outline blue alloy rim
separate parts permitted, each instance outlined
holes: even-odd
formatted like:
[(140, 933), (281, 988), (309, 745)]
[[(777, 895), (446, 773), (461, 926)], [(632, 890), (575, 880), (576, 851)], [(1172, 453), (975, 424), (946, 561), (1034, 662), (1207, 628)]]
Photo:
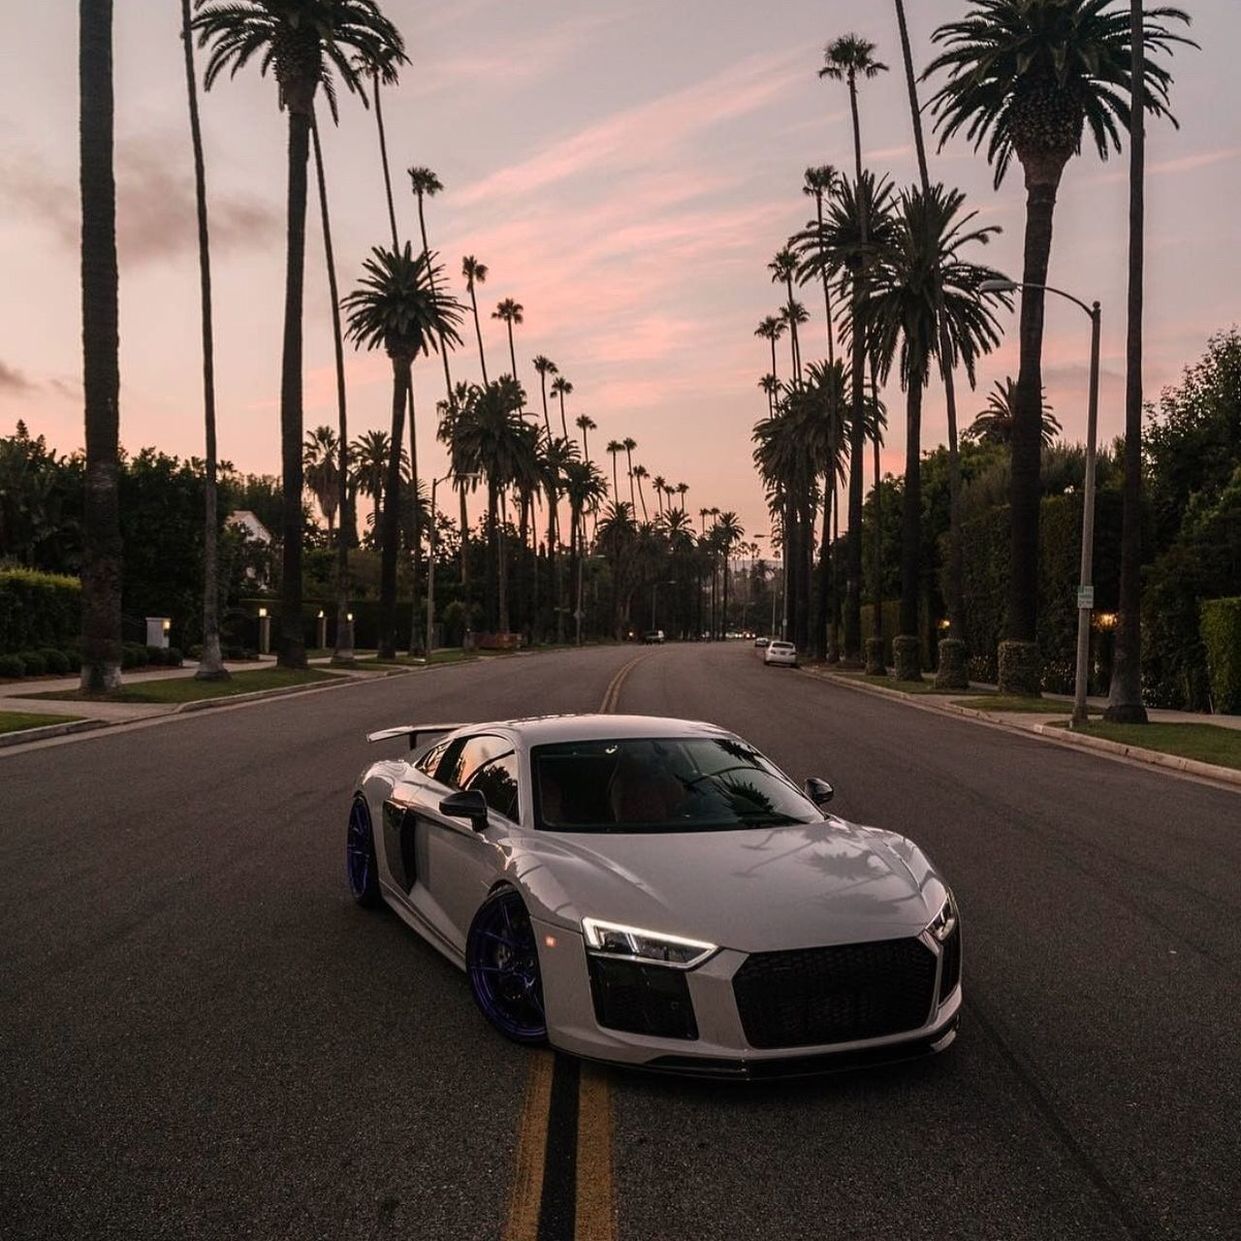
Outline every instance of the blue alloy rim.
[(469, 971), (474, 990), (484, 1014), (509, 1037), (518, 1040), (535, 1040), (546, 1036), (546, 1023), (534, 931), (520, 896), (515, 892), (508, 892), (490, 901), (479, 912), (470, 933)]
[(347, 838), (347, 872), (350, 888), (355, 897), (364, 896), (370, 883), (372, 849), (370, 820), (365, 804), (360, 800), (355, 800), (350, 811)]

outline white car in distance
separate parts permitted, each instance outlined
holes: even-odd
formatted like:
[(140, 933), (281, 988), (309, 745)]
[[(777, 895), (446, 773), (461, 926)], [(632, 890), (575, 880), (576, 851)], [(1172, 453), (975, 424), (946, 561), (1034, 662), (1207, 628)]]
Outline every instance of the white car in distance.
[(767, 647), (764, 653), (764, 664), (781, 666), (796, 667), (798, 662), (796, 648), (794, 644), (790, 642), (777, 640), (771, 642)]

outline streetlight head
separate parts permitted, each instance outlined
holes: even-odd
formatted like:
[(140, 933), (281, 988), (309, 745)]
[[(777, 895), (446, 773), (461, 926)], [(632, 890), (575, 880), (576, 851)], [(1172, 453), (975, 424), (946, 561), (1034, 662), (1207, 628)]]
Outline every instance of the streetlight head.
[(979, 293), (1011, 293), (1016, 291), (1021, 287), (1017, 282), (1007, 279), (992, 279), (981, 282), (977, 289)]

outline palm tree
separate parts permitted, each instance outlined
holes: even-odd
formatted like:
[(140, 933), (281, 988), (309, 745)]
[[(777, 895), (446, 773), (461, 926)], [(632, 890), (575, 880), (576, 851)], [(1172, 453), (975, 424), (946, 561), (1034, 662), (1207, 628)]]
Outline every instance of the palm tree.
[(815, 449), (824, 482), (822, 492), (823, 511), (814, 605), (812, 612), (811, 639), (815, 659), (825, 659), (828, 654), (828, 623), (833, 614), (832, 585), (832, 551), (831, 522), (836, 506), (839, 484), (844, 475), (847, 425), (847, 383), (843, 362), (832, 361), (826, 364), (813, 362), (808, 369), (807, 387), (812, 403), (820, 409), (821, 426), (816, 426), (816, 435), (807, 442)]
[(469, 294), (475, 327), (480, 359), (480, 366), (484, 387), (488, 381), (485, 359), (485, 354), (477, 305), (476, 286), (485, 283), (489, 268), (472, 256), (465, 256), (462, 261), (462, 274), (466, 281), (467, 290)]
[[(866, 254), (870, 234), (871, 201), (861, 189), (864, 185), (858, 94), (858, 80), (872, 80), (888, 68), (874, 58), (875, 44), (855, 34), (848, 34), (837, 39), (825, 49), (825, 66), (818, 72), (821, 78), (846, 82), (849, 93), (854, 141), (856, 223), (859, 244), (858, 261), (851, 282), (853, 315), (856, 323), (864, 289)], [(865, 344), (863, 332), (854, 331), (851, 364), (851, 425), (853, 433), (850, 470), (847, 584), (845, 614), (845, 653), (848, 660), (857, 662), (861, 649), (861, 544), (863, 427), (865, 414)]]
[(753, 334), (768, 341), (771, 349), (771, 376), (774, 384), (778, 387), (778, 372), (776, 356), (776, 343), (784, 331), (787, 325), (779, 316), (769, 316), (763, 317)]
[(220, 648), (219, 625), (218, 539), (219, 531), (217, 482), (218, 468), (215, 407), (211, 269), (204, 158), (193, 53), (192, 22), (189, 0), (181, 0), (182, 36), (195, 180), (199, 256), (205, 443), (203, 598), (202, 655), (195, 675), (197, 680), (227, 680), (230, 675), (224, 665)]
[[(549, 374), (555, 376), (559, 374), (557, 365), (544, 355), (540, 354), (533, 359), (533, 365), (540, 378), (542, 405), (545, 431), (550, 441), (551, 435), (548, 411), (547, 390), (547, 378)], [(562, 423), (563, 435), (566, 440), (569, 438), (563, 414), (563, 403), (562, 406)]]
[(562, 375), (558, 373), (550, 386), (551, 393), (558, 398), (563, 429), (567, 438), (567, 425), (565, 409), (566, 398), (574, 392), (573, 384)]
[(636, 513), (637, 506), (634, 491), (634, 482), (632, 458), (633, 450), (638, 446), (636, 441), (631, 437), (626, 437), (622, 442), (627, 458), (627, 472), (631, 492), (630, 507), (631, 512)]
[(577, 447), (569, 438), (548, 439), (543, 444), (540, 462), (548, 505), (547, 548), (556, 609), (556, 641), (563, 644), (565, 638), (564, 621), (565, 607), (563, 584), (558, 568), (559, 528), (559, 497), (568, 466), (577, 460)]
[(623, 442), (614, 440), (608, 442), (606, 450), (612, 459), (613, 483), (612, 493), (615, 498), (619, 493), (617, 466), (617, 459), (619, 454), (625, 450), (625, 446)]
[(637, 491), (643, 514), (643, 521), (645, 522), (649, 520), (642, 487), (642, 480), (649, 477), (649, 474), (645, 467), (640, 464), (633, 468), (631, 478), (637, 482)]
[(972, 384), (978, 358), (999, 344), (1001, 331), (991, 306), (1010, 302), (1005, 292), (981, 292), (984, 282), (1006, 279), (994, 269), (969, 262), (961, 255), (968, 246), (988, 244), (999, 226), (975, 227), (976, 212), (964, 213), (964, 194), (935, 185), (926, 196), (919, 187), (902, 193), (892, 242), (881, 254), (868, 283), (865, 312), (882, 378), (886, 381), (895, 361), (906, 396), (906, 461), (903, 492), (901, 558), (902, 588), (896, 666), (899, 679), (920, 680), (918, 621), (922, 576), (921, 420), (923, 395), (933, 361), (945, 340), (950, 353), (944, 365), (963, 364)]
[(393, 249), (399, 249), (400, 244), (396, 217), (381, 100), (381, 86), (392, 86), (398, 82), (398, 63), (408, 63), (403, 53), (391, 48), (364, 51), (354, 59), (359, 72), (370, 74), (371, 78), (387, 210), (390, 226)]
[[(1102, 159), (1121, 147), (1120, 129), (1130, 127), (1130, 96), (1134, 60), (1129, 14), (1112, 8), (1112, 0), (975, 0), (967, 16), (936, 28), (932, 41), (944, 47), (923, 76), (946, 71), (948, 78), (932, 98), (941, 145), (962, 131), (979, 148), (985, 143), (997, 190), (1016, 157), (1024, 170), (1027, 194), (1019, 369), (1013, 437), (1010, 492), (1011, 546), (1006, 638), (1021, 645), (1001, 661), (1002, 691), (1038, 692), (1037, 639), (1042, 365), (1045, 293), (1057, 192), (1065, 170), (1087, 134)], [(1190, 20), (1180, 9), (1151, 8), (1143, 27), (1145, 42), (1165, 54), (1186, 40), (1172, 32), (1168, 23)], [(1146, 110), (1167, 116), (1171, 74), (1161, 64), (1143, 61), (1141, 92)]]
[(307, 488), (314, 497), (322, 512), (327, 523), (330, 543), (339, 504), (339, 476), (338, 472), (339, 438), (330, 426), (323, 425), (316, 428), (306, 436), (303, 447), (304, 474)]
[[(582, 431), (582, 458), (586, 461), (590, 460), (588, 448), (588, 432), (597, 429), (597, 424), (587, 414), (581, 414), (575, 420), (575, 425)], [(563, 398), (562, 400), (562, 412), (563, 410)]]
[(726, 637), (728, 630), (729, 579), (729, 562), (734, 548), (744, 537), (745, 531), (739, 521), (736, 513), (732, 511), (724, 511), (718, 518), (715, 524), (715, 531), (721, 551), (723, 588), (722, 590), (721, 637)]
[(681, 482), (677, 484), (675, 489), (681, 500), (681, 511), (685, 512), (685, 496), (689, 489), (688, 484)]
[(361, 92), (361, 70), (347, 53), (358, 52), (372, 64), (381, 58), (404, 60), (402, 36), (372, 0), (208, 0), (200, 5), (193, 23), (201, 46), (211, 45), (204, 78), (208, 90), (227, 68), (232, 76), (256, 56), (262, 74), (271, 68), (278, 84), (280, 106), (288, 111), (288, 173), (286, 283), (281, 390), (281, 449), (283, 492), (280, 664), (289, 668), (306, 666), (302, 611), (302, 421), (303, 417), (302, 330), (307, 173), (315, 92), (323, 83), (331, 112), (337, 116), (333, 69), (350, 92)]
[(372, 498), (371, 525), (377, 542), (380, 529), (380, 514), (384, 483), (390, 454), (391, 440), (387, 432), (380, 430), (370, 430), (353, 442), (350, 453), (357, 489)]
[[(781, 317), (790, 329), (790, 339), (793, 374), (797, 383), (801, 382), (801, 359), (797, 329), (798, 325), (807, 321), (806, 309), (794, 300), (793, 280), (798, 270), (798, 258), (791, 246), (786, 244), (774, 257), (768, 265), (773, 283), (782, 283), (786, 288), (787, 300), (781, 312)], [(800, 316), (795, 312), (794, 306), (800, 311)]]
[[(412, 166), (407, 171), (416, 200), (423, 254), (429, 256), (428, 234), (425, 221), (424, 200), (438, 195), (444, 187), (437, 175), (429, 168), (418, 166)], [(443, 367), (446, 393), (447, 399), (452, 400), (453, 388), (448, 357), (448, 351), (441, 340), (439, 351)], [(434, 269), (432, 269), (432, 292), (435, 293), (434, 280)], [(411, 428), (413, 423), (411, 409)]]
[[(408, 242), (399, 252), (376, 247), (364, 265), (364, 274), (357, 288), (342, 303), (348, 314), (348, 335), (358, 348), (383, 348), (391, 360), (393, 372), (392, 428), (384, 493), (381, 574), (381, 603), (379, 645), (381, 656), (392, 659), (396, 651), (396, 573), (400, 534), (400, 452), (405, 408), (412, 384), (412, 364), (416, 357), (436, 347), (461, 344), (457, 330), (463, 307), (449, 295), (437, 292), (430, 256), (424, 252), (415, 257)], [(412, 477), (417, 486), (417, 459), (412, 451), (410, 458)], [(417, 443), (411, 433), (411, 448)]]
[(338, 411), (337, 460), (335, 470), (338, 489), (336, 504), (340, 511), (341, 529), (337, 544), (336, 585), (337, 620), (333, 663), (350, 665), (354, 660), (353, 629), (349, 608), (349, 538), (356, 533), (349, 497), (349, 461), (347, 399), (341, 318), (323, 159), (316, 116), (312, 121), (312, 137), (332, 322)]
[[(1007, 447), (1011, 445), (1016, 387), (1016, 381), (1010, 377), (994, 383), (994, 391), (989, 394), (986, 407), (977, 414), (964, 436), (982, 443), (1001, 445)], [(1050, 406), (1041, 400), (1041, 434), (1040, 439), (1042, 447), (1050, 446), (1062, 429)]]
[[(832, 164), (806, 168), (804, 175), (803, 193), (815, 199), (818, 245), (821, 250), (824, 219), (824, 203), (832, 194), (839, 175)], [(830, 281), (827, 265), (822, 263), (820, 273), (824, 297), (826, 333), (829, 365), (835, 362), (835, 347), (831, 304)], [(799, 280), (804, 284), (808, 278), (799, 267)]]
[(518, 381), (515, 357), (514, 336), (513, 331), (514, 325), (523, 323), (524, 306), (510, 298), (506, 298), (497, 304), (496, 308), (491, 317), (505, 322), (507, 329), (510, 352), (512, 379)]
[(779, 386), (775, 376), (769, 373), (760, 377), (757, 386), (767, 395), (770, 416), (774, 414), (774, 403), (779, 391)]
[(571, 521), (570, 553), (571, 557), (570, 579), (574, 598), (573, 611), (575, 619), (575, 643), (580, 645), (582, 640), (582, 606), (583, 568), (585, 545), (585, 513), (598, 507), (607, 494), (606, 480), (590, 459), (567, 463), (564, 473), (566, 495), (570, 503)]
[(81, 253), (86, 469), (84, 501), (82, 591), (83, 608), (81, 689), (92, 692), (111, 691), (121, 685), (122, 555), (118, 497), (119, 373), (118, 318), (118, 273), (115, 230), (114, 125), (112, 30), (112, 0), (79, 0), (79, 30)]
[(667, 482), (662, 476), (656, 475), (652, 480), (652, 485), (659, 503), (659, 511), (658, 515), (662, 517), (664, 512), (664, 493), (667, 486)]

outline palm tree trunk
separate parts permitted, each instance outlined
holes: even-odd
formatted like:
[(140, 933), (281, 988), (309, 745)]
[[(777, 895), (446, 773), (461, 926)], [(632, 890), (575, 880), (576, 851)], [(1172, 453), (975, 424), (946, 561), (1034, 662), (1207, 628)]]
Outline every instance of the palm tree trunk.
[[(429, 286), (432, 298), (437, 298), (437, 288), (429, 251), (428, 238), (425, 223), (422, 194), (418, 194), (417, 199), (420, 234), (423, 247), (423, 255), (426, 262)], [(451, 409), (454, 399), (453, 388), (448, 359), (448, 351), (442, 330), (438, 335), (445, 384), (446, 398)]]
[(87, 691), (109, 691), (121, 685), (122, 555), (118, 496), (119, 376), (118, 273), (115, 232), (115, 186), (113, 170), (114, 99), (113, 95), (112, 0), (79, 0), (81, 263), (86, 466), (82, 587), (83, 612), (81, 688)]
[(400, 247), (395, 211), (381, 102), (381, 88), (378, 67), (372, 73), (373, 91), (381, 157), (381, 162), (386, 194), (386, 202), (390, 223), (393, 249), (397, 251)]
[(900, 635), (916, 636), (918, 632), (921, 573), (921, 525), (920, 444), (923, 385), (921, 377), (914, 377), (910, 382), (907, 394), (907, 440), (905, 475), (902, 511)]
[(476, 290), (472, 280), (469, 289), (480, 359), (480, 365), (484, 386), (488, 385), (484, 348), (476, 296)]
[(195, 679), (214, 680), (229, 678), (221, 656), (219, 628), (217, 453), (215, 408), (212, 294), (205, 170), (194, 64), (189, 0), (181, 0), (183, 46), (195, 179), (200, 277), (202, 350), (205, 439), (205, 462), (202, 655)]
[(884, 635), (882, 608), (883, 600), (883, 539), (882, 518), (883, 508), (879, 416), (879, 392), (875, 365), (873, 357), (870, 364), (871, 398), (875, 413), (874, 435), (872, 440), (875, 511), (874, 565), (872, 588), (873, 592), (873, 636), (881, 640)]
[(421, 573), (421, 517), (418, 499), (418, 463), (415, 408), (411, 367), (409, 382), (409, 433), (412, 500), (411, 597), (411, 629), (409, 652), (412, 657), (420, 652), (424, 636), (423, 627), (419, 622), (418, 583)]
[(775, 335), (770, 338), (772, 361), (772, 378), (776, 385), (776, 389), (778, 393), (777, 356)]
[(546, 373), (541, 371), (540, 376), (542, 407), (546, 433), (550, 442), (551, 438), (549, 414), (548, 409), (546, 382)]
[(465, 589), (468, 585), (469, 579), (468, 561), (469, 547), (469, 534), (467, 492), (467, 483), (462, 479), (458, 484), (459, 506), (459, 516), (461, 540), (460, 561), (460, 582), (462, 589), (462, 597), (463, 605), (468, 607), (468, 601), (465, 597)]
[[(1141, 524), (1142, 486), (1141, 443), (1143, 391), (1143, 357), (1145, 178), (1145, 108), (1134, 105), (1130, 131), (1130, 201), (1127, 364), (1122, 532), (1118, 619), (1106, 720), (1117, 723), (1148, 723), (1148, 717), (1142, 701), (1141, 672)], [(1131, 0), (1132, 83), (1145, 82), (1145, 38), (1142, 0)]]
[(400, 509), (401, 453), (405, 411), (410, 383), (410, 362), (393, 357), (393, 388), (389, 456), (385, 480), (382, 511), (380, 621), (378, 641), (380, 658), (391, 659), (396, 656), (396, 619), (397, 567), (400, 538)]
[[(509, 631), (508, 587), (507, 572), (507, 541), (506, 520), (498, 520), (495, 524), (497, 547), (498, 631), (506, 635)], [(504, 496), (500, 496), (501, 504)]]
[(518, 381), (517, 371), (515, 359), (515, 352), (513, 328), (513, 321), (510, 317), (507, 321), (508, 338), (510, 349), (510, 355), (512, 371), (512, 376), (514, 381)]
[(283, 489), (282, 537), (282, 569), (278, 665), (290, 668), (305, 668), (306, 662), (302, 609), (303, 520), (303, 344), (302, 333), (307, 176), (312, 112), (300, 106), (289, 106), (286, 282), (281, 387), (281, 437)]
[(830, 523), (835, 500), (836, 462), (835, 436), (833, 431), (829, 436), (828, 470), (824, 480), (823, 512), (816, 583), (816, 596), (812, 625), (812, 651), (815, 660), (825, 660), (828, 655), (828, 630), (831, 611), (832, 545)]
[[(834, 366), (835, 360), (835, 350), (833, 324), (831, 306), (830, 285), (827, 264), (822, 262), (822, 282), (824, 295), (825, 313), (825, 323), (829, 366)], [(823, 229), (823, 196), (820, 192), (816, 197), (816, 205), (820, 243), (820, 257), (823, 258), (823, 247), (822, 243)]]
[(1037, 641), (1040, 483), (1043, 386), (1041, 364), (1044, 330), (1045, 295), (1041, 287), (1046, 283), (1051, 247), (1057, 190), (1066, 160), (1060, 155), (1032, 158), (1026, 168), (1027, 202), (1020, 326), (1020, 367), (1013, 412), (1010, 497), (1011, 517), (1010, 575), (1006, 628), (1007, 639), (1031, 644)]
[(333, 663), (350, 665), (354, 660), (352, 623), (349, 619), (349, 581), (347, 523), (349, 511), (348, 480), (348, 419), (343, 347), (338, 290), (331, 233), (325, 174), (316, 119), (312, 125), (312, 137), (332, 320), (337, 394), (339, 450), (338, 473), (340, 528), (337, 544), (336, 583), (336, 630)]

